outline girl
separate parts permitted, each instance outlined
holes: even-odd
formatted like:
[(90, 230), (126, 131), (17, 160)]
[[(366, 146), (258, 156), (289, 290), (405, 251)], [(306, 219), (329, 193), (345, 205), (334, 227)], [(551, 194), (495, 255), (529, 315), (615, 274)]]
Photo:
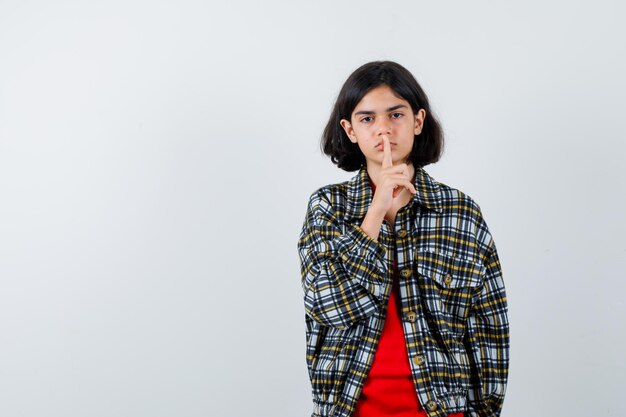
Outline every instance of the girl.
[(478, 205), (468, 194), (433, 179), (423, 167), (440, 159), (444, 137), (438, 121), (431, 112), (427, 96), (409, 71), (395, 62), (379, 61), (365, 64), (350, 75), (341, 90), (322, 137), (322, 149), (340, 169), (359, 172), (347, 181), (322, 187), (311, 194), (298, 243), (304, 299), (307, 344), (306, 359), (311, 382), (314, 407), (312, 417), (350, 417), (499, 416), (505, 394), (509, 361), (509, 328), (505, 290), (497, 249)]

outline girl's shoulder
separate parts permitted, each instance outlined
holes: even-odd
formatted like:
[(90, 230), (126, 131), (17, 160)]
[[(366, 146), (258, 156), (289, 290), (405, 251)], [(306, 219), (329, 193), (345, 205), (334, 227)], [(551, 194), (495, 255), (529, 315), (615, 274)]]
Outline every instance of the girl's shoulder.
[(309, 202), (323, 201), (336, 206), (341, 206), (342, 204), (346, 204), (350, 194), (359, 194), (364, 195), (372, 193), (371, 188), (365, 181), (369, 181), (369, 177), (364, 169), (360, 169), (357, 173), (350, 178), (345, 180), (327, 184), (317, 188), (309, 195)]
[(480, 213), (480, 207), (476, 200), (468, 193), (460, 189), (442, 182), (437, 181), (443, 207), (450, 209), (454, 207), (460, 207), (472, 210), (473, 212)]

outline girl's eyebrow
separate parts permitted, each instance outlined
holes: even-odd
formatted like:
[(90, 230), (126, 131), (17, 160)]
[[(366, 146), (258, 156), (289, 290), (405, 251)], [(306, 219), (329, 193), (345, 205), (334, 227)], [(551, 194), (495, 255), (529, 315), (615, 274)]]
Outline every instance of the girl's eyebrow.
[[(401, 108), (406, 108), (407, 106), (403, 104), (399, 104), (388, 108), (385, 110), (388, 112)], [(375, 114), (375, 111), (363, 110), (358, 112), (357, 112), (353, 115), (368, 114)]]

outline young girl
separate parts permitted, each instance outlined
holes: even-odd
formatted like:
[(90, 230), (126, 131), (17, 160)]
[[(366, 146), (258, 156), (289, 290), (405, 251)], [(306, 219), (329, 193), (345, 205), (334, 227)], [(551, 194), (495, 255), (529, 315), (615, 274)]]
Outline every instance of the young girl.
[(378, 61), (365, 64), (350, 75), (341, 90), (322, 138), (323, 150), (340, 169), (359, 172), (347, 181), (322, 187), (311, 194), (298, 243), (304, 299), (307, 343), (306, 356), (314, 403), (313, 417), (338, 417), (499, 416), (505, 394), (509, 361), (509, 329), (505, 289), (496, 247), (479, 206), (468, 194), (433, 179), (423, 167), (440, 159), (443, 141), (441, 127), (431, 111), (427, 96), (410, 72), (396, 62)]

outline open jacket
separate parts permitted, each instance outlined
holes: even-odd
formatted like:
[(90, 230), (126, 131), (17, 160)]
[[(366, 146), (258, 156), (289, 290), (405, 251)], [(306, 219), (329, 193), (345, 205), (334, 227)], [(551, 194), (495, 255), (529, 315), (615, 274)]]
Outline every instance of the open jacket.
[(384, 324), (387, 303), (392, 286), (393, 251), (396, 251), (399, 276), (399, 298), (407, 351), (418, 398), (430, 417), (442, 417), (462, 410), (467, 417), (499, 417), (505, 394), (509, 361), (509, 327), (505, 289), (496, 246), (478, 205), (467, 194), (434, 180), (423, 168), (416, 167), (414, 183), (417, 193), (407, 205), (398, 211), (393, 225), (384, 219), (378, 240), (374, 240), (360, 228), (374, 195), (364, 165), (351, 180), (322, 187), (311, 194), (298, 243), (306, 322), (306, 357), (314, 404), (312, 417), (347, 417), (352, 414), (371, 365)]

